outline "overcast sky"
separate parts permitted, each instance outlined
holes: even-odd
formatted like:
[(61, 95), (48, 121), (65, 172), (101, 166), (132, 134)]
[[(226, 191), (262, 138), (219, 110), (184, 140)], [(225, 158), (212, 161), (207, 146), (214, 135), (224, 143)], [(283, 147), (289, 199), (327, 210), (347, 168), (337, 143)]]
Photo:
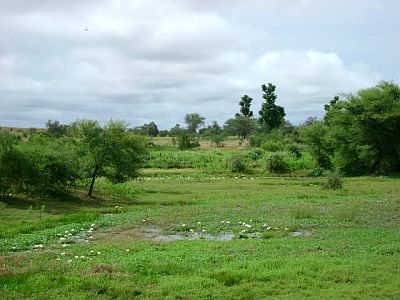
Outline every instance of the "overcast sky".
[(69, 123), (79, 118), (90, 118), (104, 122), (111, 118), (125, 120), (133, 127), (155, 120), (161, 129), (169, 129), (177, 123), (182, 124), (185, 113), (197, 112), (206, 118), (206, 123), (213, 121), (223, 122), (237, 113), (240, 97), (246, 94), (254, 98), (252, 110), (257, 114), (261, 104), (261, 84), (271, 82), (277, 86), (277, 104), (284, 106), (289, 120), (297, 125), (309, 116), (322, 116), (324, 104), (339, 93), (347, 93), (375, 85), (379, 80), (392, 80), (399, 83), (400, 57), (400, 1), (394, 0), (338, 0), (334, 1), (314, 0), (237, 1), (233, 0), (165, 0), (161, 1), (139, 0), (0, 0), (0, 126), (43, 127), (48, 119)]

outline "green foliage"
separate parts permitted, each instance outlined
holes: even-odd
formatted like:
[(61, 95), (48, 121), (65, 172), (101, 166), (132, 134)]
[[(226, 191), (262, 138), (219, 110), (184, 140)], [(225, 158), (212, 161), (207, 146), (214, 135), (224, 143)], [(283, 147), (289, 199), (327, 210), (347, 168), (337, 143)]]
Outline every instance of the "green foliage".
[(326, 177), (326, 182), (324, 183), (324, 187), (330, 189), (341, 189), (343, 186), (343, 181), (339, 172), (335, 171), (328, 171)]
[(253, 113), (250, 109), (251, 107), (251, 103), (253, 99), (247, 95), (244, 95), (239, 103), (240, 109), (240, 114), (236, 114), (236, 116), (241, 116), (250, 118), (253, 117)]
[(138, 132), (151, 137), (156, 137), (159, 133), (158, 127), (153, 121), (149, 123), (146, 123), (137, 129)]
[(253, 118), (246, 117), (240, 115), (235, 117), (236, 118), (228, 119), (225, 123), (225, 127), (224, 127), (227, 133), (230, 134), (236, 135), (241, 139), (247, 139), (252, 132), (254, 132), (257, 126), (256, 120)]
[(232, 157), (231, 158), (230, 163), (231, 171), (234, 172), (238, 172), (242, 173), (246, 171), (247, 169), (246, 162), (244, 157), (240, 155), (236, 155)]
[(48, 120), (46, 124), (47, 132), (49, 134), (53, 136), (58, 137), (65, 136), (67, 133), (68, 129), (68, 125), (64, 124), (61, 124), (59, 121), (55, 120), (57, 121)]
[(336, 165), (341, 170), (347, 174), (354, 174), (352, 175), (375, 173), (378, 169), (381, 172), (388, 172), (392, 168), (400, 164), (400, 89), (398, 85), (390, 82), (381, 82), (376, 87), (361, 90), (355, 95), (346, 95), (345, 100), (334, 99), (326, 108), (325, 122), (329, 128), (329, 137), (333, 145)]
[(303, 140), (307, 146), (309, 151), (317, 162), (318, 166), (323, 169), (331, 169), (332, 165), (331, 158), (332, 148), (328, 137), (329, 127), (321, 121), (315, 121), (307, 125), (300, 128), (300, 135)]
[(299, 145), (294, 143), (290, 143), (286, 145), (286, 150), (292, 155), (296, 158), (300, 158), (302, 156), (301, 149)]
[(289, 167), (286, 161), (285, 160), (285, 154), (282, 152), (276, 152), (278, 153), (273, 153), (268, 156), (266, 162), (266, 167), (269, 172), (274, 173), (283, 173), (287, 171), (288, 171)]
[(261, 146), (262, 149), (268, 152), (273, 152), (282, 151), (283, 149), (282, 145), (280, 143), (269, 140), (268, 140), (264, 142), (263, 142)]
[(81, 151), (85, 158), (85, 168), (88, 175), (91, 179), (91, 183), (88, 194), (92, 195), (95, 179), (99, 176), (103, 176), (115, 183), (122, 182), (137, 177), (139, 168), (147, 157), (147, 152), (145, 140), (128, 132), (127, 128), (127, 124), (121, 121), (109, 121), (104, 127), (100, 127), (96, 121), (88, 120), (81, 120), (73, 123), (71, 132)]
[(213, 144), (217, 147), (223, 147), (224, 145), (225, 136), (222, 134), (218, 134), (220, 135), (212, 135), (210, 138), (210, 139), (212, 143)]
[(57, 138), (41, 135), (35, 135), (29, 141), (18, 143), (10, 142), (6, 143), (6, 139), (0, 138), (3, 142), (0, 152), (0, 167), (1, 171), (0, 180), (0, 190), (3, 195), (9, 191), (23, 192), (27, 195), (49, 194), (50, 193), (64, 191), (75, 185), (76, 180), (80, 177), (79, 170), (79, 159), (75, 154), (75, 150), (73, 146), (67, 139)]
[(262, 104), (261, 110), (259, 112), (260, 117), (259, 121), (262, 126), (267, 132), (277, 128), (284, 124), (284, 119), (285, 115), (284, 108), (275, 104), (277, 97), (275, 93), (276, 86), (268, 82), (268, 86), (262, 84), (262, 91), (264, 92), (263, 97), (264, 101)]
[(189, 133), (196, 133), (198, 128), (203, 125), (204, 125), (204, 122), (205, 118), (201, 116), (197, 113), (191, 113), (185, 115), (185, 122), (187, 125), (187, 129)]
[(185, 150), (192, 149), (200, 147), (199, 140), (192, 135), (186, 132), (183, 132), (178, 138), (178, 146), (180, 150)]

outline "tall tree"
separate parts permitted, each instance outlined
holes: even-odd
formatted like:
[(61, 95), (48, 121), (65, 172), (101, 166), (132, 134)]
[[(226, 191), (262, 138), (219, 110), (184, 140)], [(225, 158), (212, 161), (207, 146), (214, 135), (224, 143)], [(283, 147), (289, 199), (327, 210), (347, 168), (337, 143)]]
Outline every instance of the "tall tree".
[(252, 103), (253, 98), (249, 97), (248, 95), (244, 95), (239, 103), (240, 109), (240, 113), (237, 113), (236, 116), (241, 116), (239, 115), (246, 117), (252, 117), (253, 115), (253, 111), (250, 110), (251, 106), (251, 101)]
[(264, 101), (263, 101), (261, 109), (259, 112), (260, 117), (259, 121), (264, 128), (268, 131), (280, 127), (284, 122), (284, 117), (285, 115), (284, 108), (275, 104), (277, 97), (275, 93), (276, 86), (268, 82), (268, 86), (264, 85), (261, 86), (264, 93), (263, 96)]
[(185, 123), (187, 124), (187, 128), (189, 133), (196, 133), (198, 128), (203, 125), (204, 125), (204, 122), (205, 118), (201, 116), (197, 113), (191, 113), (185, 115)]

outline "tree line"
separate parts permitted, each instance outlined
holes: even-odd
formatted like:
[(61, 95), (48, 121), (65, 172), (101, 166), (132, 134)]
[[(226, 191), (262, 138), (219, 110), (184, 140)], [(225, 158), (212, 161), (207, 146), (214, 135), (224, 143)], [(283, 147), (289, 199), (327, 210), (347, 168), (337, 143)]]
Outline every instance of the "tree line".
[(205, 128), (204, 124), (205, 118), (196, 113), (187, 114), (184, 119), (187, 127), (178, 125), (165, 132), (159, 131), (156, 124), (152, 122), (136, 128), (129, 128), (125, 122), (112, 120), (103, 126), (93, 120), (80, 120), (68, 125), (50, 120), (46, 123), (47, 132), (30, 131), (30, 135), (19, 135), (4, 132), (0, 132), (0, 194), (4, 195), (14, 192), (28, 195), (47, 194), (66, 191), (77, 184), (86, 184), (89, 196), (92, 196), (96, 178), (105, 177), (115, 183), (122, 182), (137, 177), (139, 169), (148, 157), (150, 143), (145, 136), (169, 135), (180, 149), (198, 148), (200, 136), (207, 137), (217, 146), (222, 146), (226, 135), (236, 135), (241, 139), (249, 139), (251, 147), (260, 147), (266, 151), (276, 151), (279, 147), (279, 143), (290, 143), (290, 152), (299, 156), (304, 147), (314, 158), (320, 170), (337, 170), (346, 175), (381, 174), (400, 170), (400, 87), (392, 82), (381, 82), (374, 87), (363, 89), (354, 94), (337, 95), (324, 106), (325, 112), (323, 119), (311, 117), (299, 126), (292, 126), (285, 118), (284, 108), (276, 104), (277, 96), (275, 92), (276, 88), (273, 84), (262, 85), (263, 102), (257, 119), (251, 109), (252, 98), (245, 94), (239, 102), (239, 111), (221, 127), (215, 120)]

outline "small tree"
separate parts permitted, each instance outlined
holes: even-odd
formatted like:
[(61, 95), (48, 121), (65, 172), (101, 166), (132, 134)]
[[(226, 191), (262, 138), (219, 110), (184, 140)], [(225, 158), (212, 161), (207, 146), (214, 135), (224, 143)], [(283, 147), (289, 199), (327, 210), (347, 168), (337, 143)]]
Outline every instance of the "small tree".
[(250, 134), (255, 130), (257, 126), (256, 124), (256, 120), (252, 118), (241, 116), (239, 115), (234, 118), (230, 119), (228, 119), (225, 123), (225, 129), (227, 132), (231, 134), (238, 135), (239, 139), (247, 139)]
[(157, 126), (152, 120), (152, 122), (144, 124), (141, 128), (145, 134), (152, 137), (156, 137), (159, 133), (159, 131)]
[(68, 126), (69, 125), (63, 124), (62, 125), (59, 121), (55, 120), (57, 121), (48, 120), (46, 124), (47, 132), (51, 135), (58, 137), (62, 136), (67, 134)]
[(99, 176), (103, 176), (109, 179), (115, 183), (122, 182), (137, 176), (137, 172), (147, 155), (147, 150), (145, 146), (144, 140), (128, 132), (127, 128), (127, 124), (121, 121), (109, 121), (104, 127), (100, 127), (97, 121), (87, 120), (81, 120), (74, 123), (71, 131), (76, 140), (81, 147), (82, 152), (86, 158), (86, 168), (90, 174), (91, 181), (88, 193), (89, 196), (92, 196), (95, 180)]
[(201, 116), (197, 113), (192, 113), (190, 114), (186, 114), (185, 119), (185, 123), (187, 124), (187, 128), (190, 134), (191, 133), (196, 133), (198, 128), (203, 125), (204, 125), (205, 118)]
[(285, 115), (284, 108), (275, 104), (277, 97), (275, 93), (276, 86), (268, 82), (268, 86), (262, 84), (262, 91), (264, 92), (263, 97), (264, 101), (262, 104), (261, 110), (259, 112), (260, 117), (259, 121), (263, 128), (268, 132), (276, 128), (279, 128), (284, 122), (284, 117)]

